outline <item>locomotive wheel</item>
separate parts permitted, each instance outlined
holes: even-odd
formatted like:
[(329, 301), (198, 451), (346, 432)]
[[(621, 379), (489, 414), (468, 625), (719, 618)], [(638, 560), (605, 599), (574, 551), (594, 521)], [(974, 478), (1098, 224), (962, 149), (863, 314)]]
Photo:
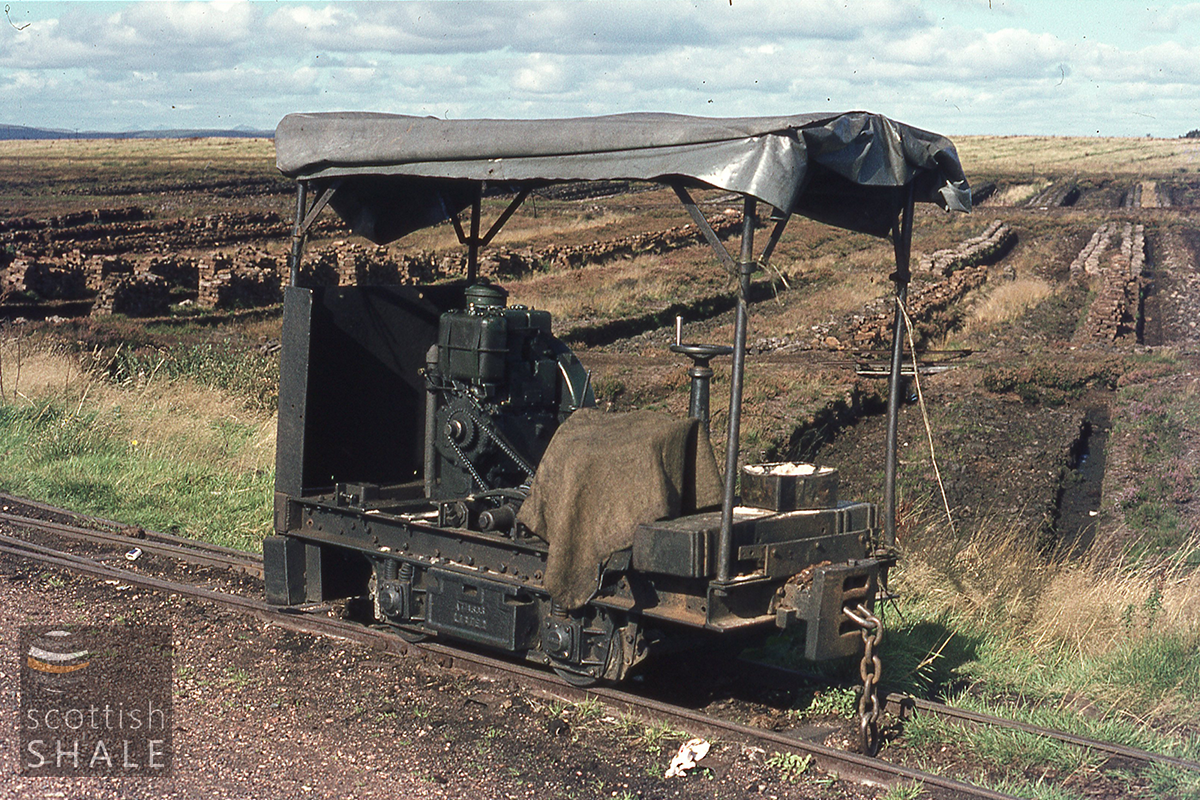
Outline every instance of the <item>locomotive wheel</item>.
[(399, 626), (393, 626), (393, 629), (401, 639), (409, 643), (418, 644), (427, 640), (430, 638), (430, 634), (415, 629)]
[(576, 687), (584, 688), (596, 685), (599, 681), (599, 679), (590, 675), (574, 671), (564, 666), (557, 665), (552, 662), (551, 667), (555, 673), (569, 684)]

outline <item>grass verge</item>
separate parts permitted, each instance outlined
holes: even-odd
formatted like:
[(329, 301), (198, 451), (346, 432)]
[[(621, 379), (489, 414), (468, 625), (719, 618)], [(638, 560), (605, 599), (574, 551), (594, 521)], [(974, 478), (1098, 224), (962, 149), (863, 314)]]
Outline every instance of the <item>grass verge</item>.
[(44, 349), (22, 354), (20, 381), (16, 380), (17, 359), (4, 359), (4, 379), (9, 388), (0, 401), (0, 490), (158, 530), (177, 532), (229, 546), (255, 550), (270, 527), (270, 500), (273, 478), (274, 420), (268, 413), (246, 407), (244, 400), (180, 377), (146, 376), (140, 384), (117, 384), (80, 369), (78, 359), (68, 354)]
[[(1148, 561), (1143, 545), (1133, 539), (1122, 556), (1109, 560), (1097, 556), (1081, 563), (1056, 560), (1037, 549), (1035, 536), (993, 525), (965, 540), (953, 541), (937, 522), (925, 522), (894, 582), (905, 599), (885, 638), (884, 660), (888, 686), (948, 700), (953, 704), (1100, 739), (1194, 759), (1200, 758), (1200, 736), (1194, 722), (1200, 710), (1200, 578), (1191, 562), (1200, 541), (1192, 541), (1170, 556)], [(970, 764), (984, 763), (989, 779), (1023, 796), (1073, 796), (1070, 787), (1098, 770), (1097, 756), (1075, 747), (987, 728), (964, 730), (927, 717), (905, 725), (906, 743), (918, 751), (933, 742), (947, 743)], [(1198, 785), (1193, 774), (1157, 768), (1146, 774), (1130, 776), (1123, 791), (1154, 796), (1195, 797)]]

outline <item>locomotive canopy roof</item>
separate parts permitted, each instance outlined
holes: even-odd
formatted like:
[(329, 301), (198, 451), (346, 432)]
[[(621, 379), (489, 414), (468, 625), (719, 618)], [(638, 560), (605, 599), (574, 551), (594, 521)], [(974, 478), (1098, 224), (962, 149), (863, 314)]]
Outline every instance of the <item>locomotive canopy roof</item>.
[(859, 112), (747, 118), (704, 118), (655, 112), (582, 118), (537, 120), (456, 120), (362, 112), (288, 114), (279, 124), (275, 136), (278, 169), (290, 178), (323, 186), (338, 185), (329, 203), (359, 234), (381, 245), (449, 218), (474, 203), (483, 182), (522, 189), (569, 181), (634, 180), (719, 188), (755, 198), (779, 209), (844, 228), (883, 236), (892, 230), (911, 183), (915, 201), (933, 202), (949, 210), (969, 211), (970, 191), (953, 144), (942, 136), (899, 123), (881, 115)]

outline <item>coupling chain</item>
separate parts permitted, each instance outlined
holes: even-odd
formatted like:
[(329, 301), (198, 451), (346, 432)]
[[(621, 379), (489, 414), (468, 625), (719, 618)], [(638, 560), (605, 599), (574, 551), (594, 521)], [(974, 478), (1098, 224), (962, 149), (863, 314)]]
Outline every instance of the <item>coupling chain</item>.
[(881, 642), (883, 625), (881, 619), (859, 602), (854, 610), (845, 607), (842, 612), (860, 627), (864, 643), (864, 653), (860, 665), (860, 674), (863, 681), (863, 689), (859, 701), (859, 713), (862, 749), (866, 755), (873, 756), (877, 754), (880, 748), (879, 722), (882, 712), (878, 694), (878, 686), (882, 670), (881, 660), (877, 650)]

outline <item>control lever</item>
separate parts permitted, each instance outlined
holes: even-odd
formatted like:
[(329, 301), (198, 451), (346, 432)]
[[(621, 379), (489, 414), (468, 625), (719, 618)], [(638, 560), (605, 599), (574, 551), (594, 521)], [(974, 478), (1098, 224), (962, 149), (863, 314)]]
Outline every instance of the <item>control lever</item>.
[(689, 370), (690, 386), (689, 416), (699, 419), (708, 433), (710, 416), (709, 403), (711, 380), (714, 373), (709, 363), (713, 357), (733, 354), (733, 348), (725, 345), (699, 344), (682, 344), (682, 317), (676, 317), (676, 341), (670, 347), (671, 352), (682, 354), (690, 358), (694, 364)]

